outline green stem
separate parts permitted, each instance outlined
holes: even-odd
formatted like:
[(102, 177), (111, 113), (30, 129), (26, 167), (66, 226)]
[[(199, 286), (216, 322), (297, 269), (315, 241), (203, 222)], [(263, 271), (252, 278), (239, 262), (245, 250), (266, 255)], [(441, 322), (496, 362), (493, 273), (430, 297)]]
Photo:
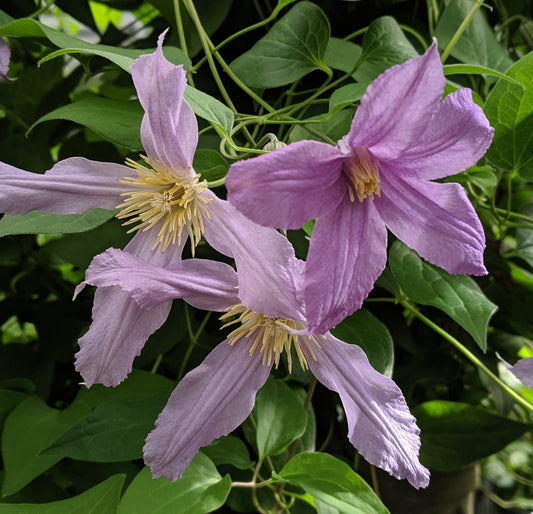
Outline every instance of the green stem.
[(533, 405), (523, 398), (506, 384), (487, 367), (481, 360), (450, 334), (420, 312), (416, 307), (406, 300), (399, 298), (399, 303), (425, 324), (454, 346), (458, 350), (469, 360), (480, 369), (518, 403), (533, 413)]
[(443, 52), (441, 56), (441, 61), (444, 63), (448, 57), (462, 35), (472, 20), (472, 19), (475, 14), (484, 3), (480, 0), (476, 0), (474, 5), (469, 12), (452, 37), (447, 46)]
[[(188, 53), (187, 44), (184, 31), (180, 5), (180, 0), (173, 0), (174, 11), (179, 40), (181, 49), (188, 58)], [(190, 85), (194, 87), (193, 71), (192, 70), (187, 73), (187, 78)]]

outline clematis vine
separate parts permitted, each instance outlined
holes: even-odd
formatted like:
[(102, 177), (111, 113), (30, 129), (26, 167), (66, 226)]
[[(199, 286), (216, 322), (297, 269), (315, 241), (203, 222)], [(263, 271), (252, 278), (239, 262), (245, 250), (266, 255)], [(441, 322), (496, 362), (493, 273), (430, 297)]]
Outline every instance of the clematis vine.
[[(198, 139), (198, 130), (195, 115), (184, 99), (186, 76), (184, 69), (167, 61), (162, 52), (163, 34), (154, 53), (141, 56), (132, 64), (132, 76), (139, 100), (145, 111), (141, 127), (141, 138), (146, 154), (138, 160), (127, 159), (126, 165), (93, 161), (79, 157), (65, 159), (43, 174), (24, 171), (0, 162), (0, 213), (23, 214), (33, 210), (64, 214), (82, 213), (92, 208), (118, 209), (117, 217), (136, 234), (124, 249), (158, 266), (164, 266), (180, 260), (184, 244), (190, 239), (192, 254), (202, 235), (219, 251), (238, 260), (240, 247), (238, 240), (232, 247), (227, 244), (226, 232), (235, 230), (246, 242), (268, 242), (270, 230), (252, 223), (227, 202), (220, 199), (207, 188), (207, 184), (193, 169), (192, 162)], [(117, 287), (106, 287), (97, 290), (92, 313), (93, 321), (87, 333), (79, 340), (80, 350), (76, 356), (76, 368), (82, 375), (87, 386), (97, 383), (114, 386), (121, 382), (131, 370), (133, 360), (140, 352), (149, 335), (162, 325), (169, 313), (171, 302), (164, 302), (148, 312), (142, 309)], [(253, 273), (253, 258), (249, 263)]]
[[(293, 249), (287, 239), (278, 234), (270, 240), (272, 250), (269, 256), (258, 255), (256, 274), (242, 273), (237, 262), (237, 273), (227, 264), (196, 259), (189, 259), (165, 268), (157, 267), (121, 250), (109, 249), (95, 258), (87, 271), (85, 282), (101, 287), (118, 286), (144, 309), (151, 310), (172, 298), (180, 298), (197, 307), (221, 312), (222, 328), (232, 328), (227, 338), (214, 349), (197, 368), (188, 373), (178, 384), (156, 422), (156, 428), (148, 435), (144, 449), (144, 460), (151, 467), (154, 477), (164, 476), (172, 480), (179, 478), (200, 448), (237, 428), (251, 412), (257, 392), (266, 381), (272, 366), (277, 366), (285, 351), (289, 370), (296, 365), (309, 370), (328, 388), (339, 393), (347, 418), (349, 440), (369, 462), (387, 471), (397, 478), (405, 478), (415, 487), (426, 487), (429, 481), (429, 472), (419, 461), (420, 437), (416, 421), (409, 411), (401, 391), (391, 379), (373, 369), (361, 347), (340, 341), (330, 333), (320, 334), (310, 331), (302, 294), (304, 263), (294, 257)], [(291, 348), (299, 363), (292, 363)]]
[(304, 296), (310, 330), (320, 333), (332, 327), (361, 306), (386, 264), (387, 227), (396, 236), (418, 252), (420, 256), (452, 273), (486, 274), (483, 259), (485, 238), (482, 226), (462, 187), (455, 183), (432, 182), (462, 171), (476, 163), (484, 154), (491, 142), (493, 131), (482, 111), (472, 100), (470, 90), (464, 89), (449, 94), (441, 102), (445, 80), (435, 41), (425, 54), (387, 70), (369, 86), (355, 114), (349, 133), (334, 146), (316, 141), (300, 141), (270, 153), (232, 164), (227, 177), (228, 200), (247, 216), (262, 225), (295, 230), (311, 219), (316, 219), (306, 262)]

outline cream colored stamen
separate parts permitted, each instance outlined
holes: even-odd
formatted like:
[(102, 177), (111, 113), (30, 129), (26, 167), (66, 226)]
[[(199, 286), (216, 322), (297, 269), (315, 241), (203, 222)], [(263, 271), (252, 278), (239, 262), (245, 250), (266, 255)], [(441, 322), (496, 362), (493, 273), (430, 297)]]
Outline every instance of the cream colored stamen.
[(380, 196), (380, 185), (379, 168), (377, 163), (370, 153), (365, 148), (355, 148), (352, 155), (344, 160), (343, 167), (344, 174), (348, 180), (348, 191), (351, 202), (355, 202), (355, 196), (361, 202), (369, 196), (373, 201), (375, 195)]
[(207, 187), (207, 181), (199, 181), (200, 175), (189, 176), (179, 175), (171, 168), (158, 161), (154, 161), (145, 156), (141, 156), (147, 166), (127, 158), (126, 164), (137, 171), (137, 177), (126, 177), (119, 182), (132, 187), (132, 190), (121, 194), (127, 198), (116, 208), (121, 210), (116, 217), (120, 219), (131, 218), (124, 225), (139, 223), (128, 231), (129, 233), (139, 229), (146, 231), (157, 225), (159, 229), (157, 240), (152, 249), (156, 248), (160, 243), (165, 251), (170, 244), (181, 244), (184, 230), (188, 233), (191, 241), (192, 254), (202, 235), (204, 228), (204, 216), (209, 219), (210, 215), (207, 205), (212, 200), (201, 194)]
[(257, 313), (237, 303), (226, 310), (228, 311), (219, 318), (223, 321), (234, 318), (222, 325), (222, 329), (235, 324), (240, 324), (228, 336), (228, 342), (232, 346), (244, 337), (253, 339), (249, 352), (250, 357), (258, 350), (262, 355), (262, 364), (270, 366), (273, 362), (277, 369), (282, 352), (286, 350), (289, 372), (292, 372), (292, 364), (291, 347), (294, 346), (300, 365), (304, 371), (309, 368), (307, 360), (302, 350), (303, 344), (316, 362), (316, 357), (313, 351), (313, 347), (320, 349), (319, 339), (325, 339), (325, 336), (297, 335), (291, 333), (286, 329), (300, 330), (304, 328), (303, 324), (282, 318), (268, 317), (260, 313)]

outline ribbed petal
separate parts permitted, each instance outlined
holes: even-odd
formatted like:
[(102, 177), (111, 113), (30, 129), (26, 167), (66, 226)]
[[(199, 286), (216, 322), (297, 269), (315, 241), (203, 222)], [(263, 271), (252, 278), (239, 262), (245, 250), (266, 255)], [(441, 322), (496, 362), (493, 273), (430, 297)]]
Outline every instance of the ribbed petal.
[(313, 333), (324, 333), (360, 307), (363, 301), (372, 289), (375, 281), (384, 269), (387, 257), (386, 253), (387, 235), (386, 229), (371, 200), (350, 202), (347, 194), (345, 200), (339, 204), (335, 210), (317, 220), (313, 232), (307, 259), (305, 281), (305, 299), (309, 331)]
[(150, 309), (166, 301), (178, 298), (182, 298), (195, 307), (206, 310), (222, 311), (228, 307), (240, 302), (237, 293), (237, 275), (234, 269), (226, 263), (201, 259), (191, 259), (163, 268), (150, 264), (127, 252), (111, 248), (94, 258), (86, 273), (85, 282), (99, 287), (118, 286), (127, 293), (144, 309)]
[(520, 360), (513, 366), (510, 369), (521, 382), (528, 387), (533, 389), (533, 357), (529, 357)]
[(448, 95), (440, 105), (431, 122), (418, 140), (410, 147), (395, 161), (395, 165), (402, 168), (402, 174), (428, 180), (441, 178), (458, 173), (475, 164), (484, 154), (491, 143), (494, 131), (480, 107), (474, 103), (469, 89), (463, 89)]
[(308, 220), (327, 213), (339, 203), (346, 188), (344, 180), (339, 180), (344, 156), (336, 147), (316, 141), (300, 141), (269, 153), (233, 164), (228, 172), (225, 185), (228, 190), (228, 200), (247, 216), (259, 224), (277, 228), (298, 229)]
[(98, 288), (95, 294), (92, 314), (93, 322), (88, 332), (78, 341), (81, 350), (76, 354), (75, 368), (82, 376), (88, 388), (95, 383), (99, 383), (109, 386), (115, 386), (124, 380), (131, 370), (134, 359), (141, 351), (148, 337), (163, 324), (168, 316), (171, 306), (171, 301), (162, 303), (149, 310), (144, 310), (123, 291), (115, 287)]
[[(127, 293), (115, 286), (98, 288), (95, 294), (92, 316), (93, 321), (87, 333), (78, 342), (81, 350), (76, 354), (76, 368), (89, 388), (93, 383), (101, 383), (107, 386), (115, 386), (125, 379), (132, 368), (133, 360), (141, 351), (148, 337), (165, 322), (171, 307), (171, 301), (166, 301), (149, 310), (142, 309)], [(176, 246), (171, 246), (164, 252), (158, 250), (150, 251), (155, 239), (154, 231), (137, 233), (125, 249), (157, 265), (163, 266), (179, 261), (181, 249)]]
[(316, 352), (316, 362), (311, 356), (307, 357), (310, 369), (319, 381), (327, 387), (339, 393), (347, 418), (349, 440), (368, 462), (387, 471), (395, 477), (401, 479), (406, 478), (415, 488), (426, 487), (429, 482), (429, 472), (420, 462), (418, 457), (420, 448), (420, 432), (415, 419), (410, 413), (401, 391), (392, 380), (379, 373), (372, 368), (364, 352), (360, 347), (342, 342), (328, 333), (327, 340), (321, 343), (322, 349)]
[(4, 40), (0, 39), (0, 81), (7, 80), (7, 73), (9, 69), (10, 57), (11, 54), (9, 46)]
[(186, 73), (182, 66), (177, 66), (167, 61), (163, 54), (162, 48), (164, 33), (159, 37), (157, 49), (154, 53), (140, 56), (131, 66), (133, 80), (141, 103), (145, 111), (141, 129), (141, 140), (149, 158), (158, 160), (180, 172), (192, 166), (193, 157), (198, 141), (198, 131), (196, 119), (192, 110), (183, 97), (186, 85)]
[(232, 347), (225, 341), (217, 346), (196, 369), (187, 374), (177, 386), (156, 422), (156, 428), (148, 435), (144, 449), (144, 462), (151, 467), (154, 478), (163, 476), (176, 481), (183, 473), (199, 449), (216, 439), (231, 432), (243, 422), (252, 410), (257, 392), (268, 378), (270, 367), (261, 365), (261, 355), (248, 356), (249, 342), (242, 340)]
[(28, 172), (0, 162), (0, 212), (11, 214), (24, 214), (33, 210), (62, 214), (79, 214), (96, 207), (113, 209), (122, 202), (120, 195), (127, 188), (117, 180), (134, 174), (132, 170), (123, 165), (103, 162), (93, 161), (78, 157), (72, 157), (59, 162), (44, 174)]
[(294, 279), (296, 260), (293, 247), (288, 240), (274, 229), (258, 225), (239, 212), (233, 205), (212, 195), (213, 199), (208, 205), (210, 212), (210, 219), (205, 220), (205, 238), (216, 250), (235, 259), (238, 273), (239, 287), (238, 293), (242, 303), (250, 309), (272, 317), (277, 316), (295, 320), (305, 320), (301, 302), (297, 301)]
[(373, 155), (379, 159), (394, 159), (421, 136), (431, 121), (444, 91), (445, 80), (439, 56), (436, 42), (434, 42), (424, 55), (390, 68), (377, 78), (367, 89), (355, 114), (349, 134), (342, 140), (350, 147), (364, 147), (372, 151)]
[(374, 200), (376, 207), (389, 229), (401, 240), (418, 252), (421, 257), (451, 273), (464, 273), (476, 275), (487, 274), (483, 262), (483, 253), (485, 246), (485, 236), (480, 220), (461, 186), (454, 183), (436, 183), (417, 180), (403, 180), (390, 173), (383, 173), (381, 177), (381, 197)]

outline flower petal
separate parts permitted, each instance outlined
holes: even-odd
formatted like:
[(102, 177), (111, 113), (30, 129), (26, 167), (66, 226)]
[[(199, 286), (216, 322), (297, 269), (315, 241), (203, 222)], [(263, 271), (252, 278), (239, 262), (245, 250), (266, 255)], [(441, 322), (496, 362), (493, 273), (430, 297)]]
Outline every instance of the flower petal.
[(533, 389), (533, 357), (528, 357), (520, 360), (513, 366), (510, 369), (521, 382), (528, 387)]
[(293, 247), (287, 239), (274, 229), (258, 225), (243, 215), (231, 203), (218, 199), (212, 192), (213, 200), (209, 203), (210, 219), (204, 219), (204, 234), (206, 239), (216, 250), (235, 259), (238, 273), (239, 287), (238, 293), (242, 303), (249, 308), (271, 317), (283, 317), (294, 320), (305, 319), (300, 301), (298, 301), (294, 279), (297, 265)]
[(436, 42), (434, 42), (428, 50), (421, 56), (392, 67), (379, 76), (367, 89), (355, 114), (349, 134), (341, 141), (352, 148), (363, 147), (371, 151), (373, 155), (379, 159), (394, 159), (406, 148), (410, 147), (424, 132), (436, 110), (443, 93), (445, 80)]
[(415, 488), (426, 487), (429, 483), (429, 471), (419, 462), (420, 432), (415, 419), (410, 413), (401, 391), (393, 381), (373, 369), (364, 352), (360, 347), (342, 342), (328, 333), (320, 351), (316, 352), (316, 361), (309, 355), (307, 359), (311, 370), (318, 380), (328, 388), (339, 393), (347, 417), (349, 440), (368, 462), (387, 471), (395, 477), (401, 479), (406, 478)]
[[(81, 350), (76, 354), (76, 368), (89, 388), (93, 383), (101, 383), (107, 386), (115, 386), (123, 380), (131, 370), (134, 358), (139, 354), (149, 336), (162, 325), (168, 316), (171, 306), (170, 300), (162, 303), (149, 310), (143, 309), (125, 292), (115, 286), (96, 289), (92, 314), (93, 321), (87, 333), (78, 342)], [(156, 237), (153, 230), (148, 232), (138, 232), (125, 248), (126, 251), (133, 253), (150, 262), (163, 266), (179, 260), (181, 249), (176, 246), (171, 246), (164, 252), (151, 249)]]
[(333, 209), (341, 199), (346, 188), (344, 179), (339, 180), (345, 155), (335, 147), (324, 143), (313, 141), (300, 141), (277, 150), (254, 158), (241, 161), (232, 165), (227, 175), (225, 184), (228, 191), (228, 200), (253, 221), (263, 225), (278, 228), (297, 229), (310, 219), (317, 217)]
[(312, 235), (307, 259), (305, 277), (305, 300), (308, 323), (310, 333), (324, 333), (360, 307), (386, 265), (387, 231), (371, 200), (350, 202), (347, 194), (345, 200), (339, 204), (335, 210), (317, 220)]
[(132, 300), (127, 293), (116, 287), (104, 287), (97, 290), (95, 294), (92, 315), (93, 321), (88, 332), (78, 341), (80, 349), (76, 354), (75, 368), (82, 376), (88, 388), (95, 383), (101, 383), (107, 386), (115, 386), (124, 380), (131, 370), (134, 359), (141, 351), (148, 337), (163, 324), (168, 316), (171, 306), (171, 301), (163, 302), (149, 310), (143, 309)]
[(162, 162), (177, 171), (183, 171), (192, 166), (193, 157), (198, 141), (198, 131), (197, 122), (192, 110), (183, 98), (186, 85), (186, 73), (182, 66), (177, 66), (167, 61), (163, 54), (162, 48), (164, 33), (159, 37), (157, 49), (154, 53), (140, 56), (131, 66), (133, 80), (141, 103), (145, 111), (141, 129), (141, 138), (148, 157)]
[(12, 214), (24, 214), (33, 210), (38, 210), (60, 214), (71, 214), (82, 213), (92, 208), (99, 207), (113, 210), (122, 201), (120, 195), (126, 187), (117, 181), (122, 178), (133, 175), (133, 171), (124, 165), (103, 162), (93, 161), (78, 157), (74, 157), (60, 161), (52, 168), (43, 174), (28, 172), (14, 167), (4, 163), (0, 163), (0, 212)]
[(8, 80), (7, 74), (9, 69), (10, 59), (11, 54), (9, 46), (4, 40), (0, 39), (0, 81)]
[(248, 356), (249, 344), (242, 340), (232, 347), (225, 341), (217, 346), (197, 368), (187, 374), (177, 386), (156, 422), (156, 428), (148, 435), (144, 449), (144, 462), (151, 467), (154, 478), (163, 476), (176, 481), (183, 473), (199, 449), (216, 439), (231, 432), (243, 422), (252, 410), (257, 392), (268, 379), (270, 367), (262, 366), (259, 354)]
[(164, 268), (153, 265), (127, 252), (111, 248), (94, 258), (86, 273), (85, 283), (101, 287), (110, 286), (118, 286), (127, 293), (144, 309), (150, 309), (166, 301), (178, 298), (182, 298), (195, 307), (206, 310), (222, 311), (239, 301), (236, 289), (238, 285), (236, 271), (226, 263), (201, 259), (189, 259)]
[(421, 137), (398, 158), (395, 164), (405, 169), (407, 176), (414, 174), (417, 178), (429, 180), (441, 178), (458, 173), (475, 164), (484, 154), (491, 143), (494, 131), (480, 107), (473, 102), (470, 89), (463, 89), (448, 95), (440, 105), (431, 122)]
[(376, 206), (386, 225), (398, 238), (417, 251), (421, 257), (453, 274), (464, 273), (479, 275), (487, 274), (483, 262), (483, 253), (485, 246), (485, 236), (480, 220), (461, 186), (455, 183), (438, 183), (401, 179), (389, 172), (381, 174), (381, 197), (374, 200)]

